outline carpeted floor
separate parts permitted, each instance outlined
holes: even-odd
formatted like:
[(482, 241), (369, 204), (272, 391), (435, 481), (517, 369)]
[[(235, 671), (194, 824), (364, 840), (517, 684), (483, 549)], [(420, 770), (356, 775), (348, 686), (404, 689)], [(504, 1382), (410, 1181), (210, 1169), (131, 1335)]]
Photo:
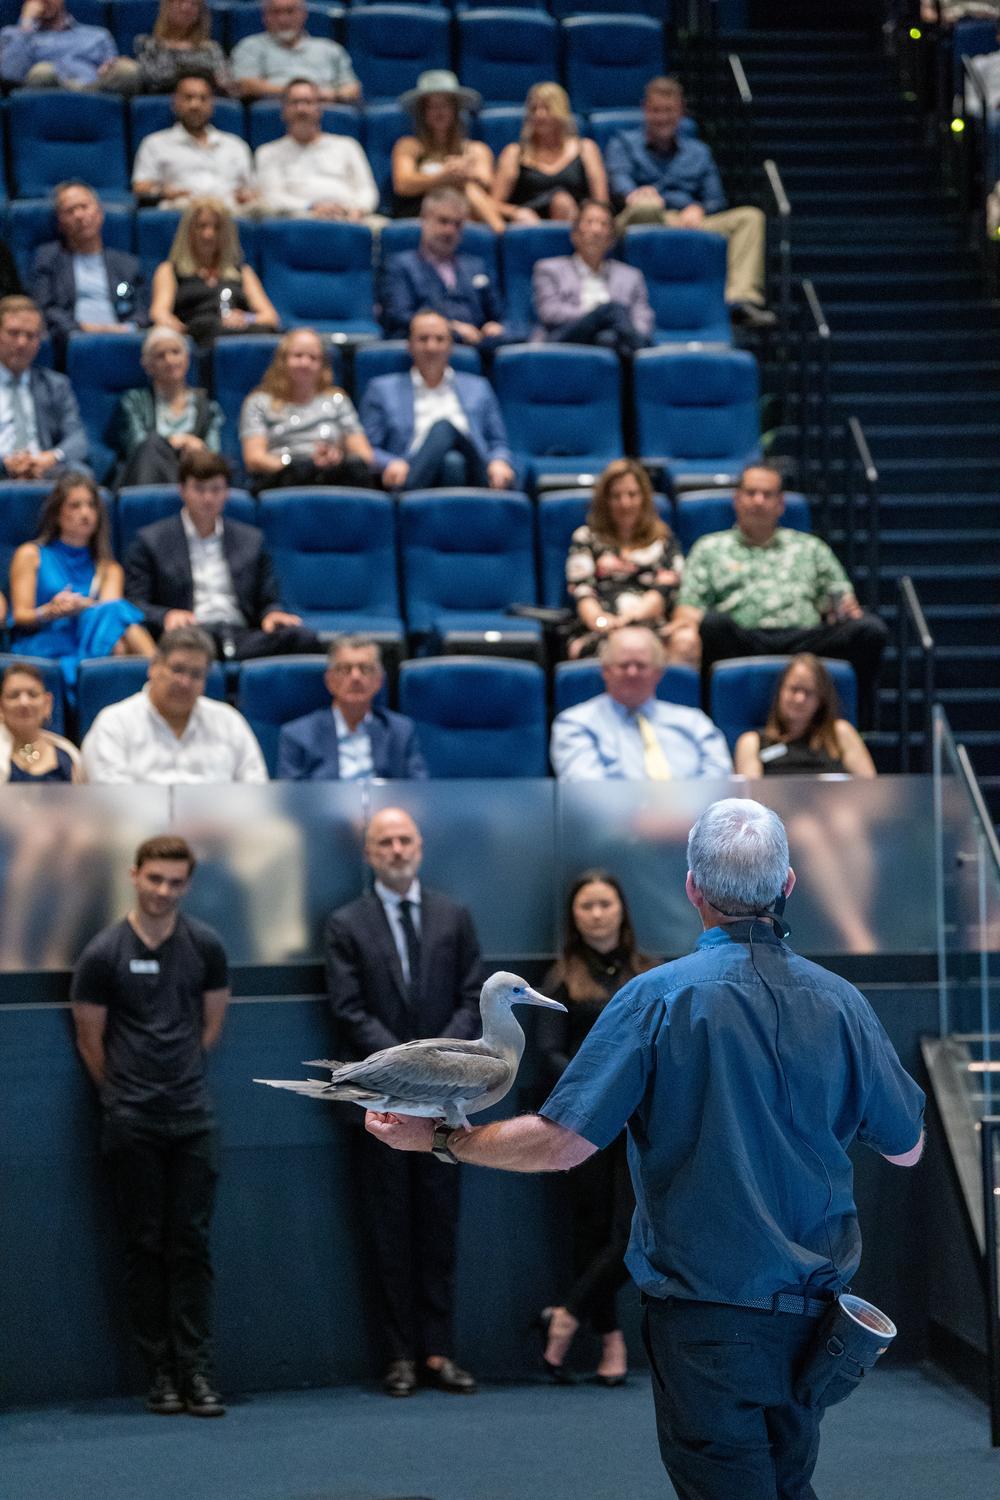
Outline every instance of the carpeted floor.
[[(673, 1493), (659, 1464), (646, 1379), (636, 1377), (625, 1390), (561, 1389), (538, 1384), (486, 1387), (476, 1399), (424, 1393), (395, 1403), (372, 1390), (342, 1389), (257, 1396), (236, 1402), (222, 1421), (152, 1417), (127, 1401), (22, 1410), (3, 1417), (0, 1488), (5, 1500), (419, 1500), (667, 1500)], [(828, 1414), (815, 1485), (821, 1500), (985, 1500), (1000, 1493), (1000, 1451), (990, 1450), (987, 1408), (961, 1389), (930, 1372), (889, 1370), (876, 1373), (863, 1392)]]

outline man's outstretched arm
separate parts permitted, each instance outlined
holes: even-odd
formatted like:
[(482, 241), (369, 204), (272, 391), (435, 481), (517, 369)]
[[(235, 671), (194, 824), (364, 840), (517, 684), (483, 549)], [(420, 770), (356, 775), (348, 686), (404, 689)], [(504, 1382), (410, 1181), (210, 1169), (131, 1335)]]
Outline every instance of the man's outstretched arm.
[[(464, 1130), (456, 1129), (448, 1138), (448, 1147), (460, 1162), (502, 1170), (520, 1172), (566, 1171), (580, 1164), (598, 1149), (589, 1141), (564, 1127), (537, 1115), (526, 1115)], [(409, 1116), (366, 1112), (365, 1129), (387, 1145), (398, 1150), (430, 1152), (435, 1126), (431, 1120)]]

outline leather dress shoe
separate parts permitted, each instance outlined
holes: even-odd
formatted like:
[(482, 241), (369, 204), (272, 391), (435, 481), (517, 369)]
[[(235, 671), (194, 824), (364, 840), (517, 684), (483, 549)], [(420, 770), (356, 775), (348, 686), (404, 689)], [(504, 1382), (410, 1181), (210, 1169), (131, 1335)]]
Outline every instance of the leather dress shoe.
[(145, 1405), (147, 1410), (155, 1414), (170, 1415), (182, 1413), (185, 1409), (185, 1404), (179, 1393), (173, 1374), (167, 1370), (158, 1370), (154, 1374), (147, 1393)]
[(425, 1383), (433, 1388), (450, 1393), (461, 1394), (475, 1394), (479, 1388), (473, 1375), (459, 1367), (450, 1359), (445, 1359), (442, 1365), (438, 1367), (425, 1366), (423, 1373)]
[(189, 1414), (199, 1417), (219, 1417), (225, 1414), (226, 1409), (220, 1396), (214, 1389), (205, 1375), (201, 1373), (195, 1373), (187, 1379), (185, 1391), (185, 1409)]
[(749, 302), (730, 304), (729, 311), (733, 325), (752, 331), (769, 331), (777, 327), (778, 319), (774, 311), (760, 304)]
[(395, 1397), (407, 1397), (413, 1394), (417, 1386), (416, 1368), (414, 1361), (407, 1359), (399, 1359), (390, 1363), (383, 1380), (383, 1389), (386, 1394)]

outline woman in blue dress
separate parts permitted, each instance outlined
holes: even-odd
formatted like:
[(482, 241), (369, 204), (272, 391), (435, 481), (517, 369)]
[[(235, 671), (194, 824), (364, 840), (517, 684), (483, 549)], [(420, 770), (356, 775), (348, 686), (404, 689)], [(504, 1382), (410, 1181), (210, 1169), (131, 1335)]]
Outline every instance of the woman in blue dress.
[(111, 655), (154, 656), (155, 644), (143, 624), (143, 612), (123, 599), (124, 572), (112, 556), (107, 513), (92, 479), (70, 471), (61, 476), (43, 506), (37, 539), (16, 549), (10, 568), (11, 601), (15, 638), (11, 648), (14, 653), (59, 659), (69, 695), (73, 697), (80, 660)]

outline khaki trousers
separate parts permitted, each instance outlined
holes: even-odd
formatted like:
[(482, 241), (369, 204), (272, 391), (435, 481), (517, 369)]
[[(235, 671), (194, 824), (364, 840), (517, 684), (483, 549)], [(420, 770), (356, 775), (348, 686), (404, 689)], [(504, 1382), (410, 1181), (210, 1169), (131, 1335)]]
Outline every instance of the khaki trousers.
[[(764, 260), (766, 221), (762, 211), (752, 206), (740, 206), (722, 212), (706, 215), (701, 226), (705, 231), (719, 234), (727, 240), (727, 273), (725, 297), (727, 304), (748, 303), (764, 305)], [(626, 207), (617, 217), (616, 223), (620, 233), (633, 224), (661, 224), (667, 227), (676, 227), (679, 216), (678, 212), (664, 209), (656, 204), (639, 202)]]

